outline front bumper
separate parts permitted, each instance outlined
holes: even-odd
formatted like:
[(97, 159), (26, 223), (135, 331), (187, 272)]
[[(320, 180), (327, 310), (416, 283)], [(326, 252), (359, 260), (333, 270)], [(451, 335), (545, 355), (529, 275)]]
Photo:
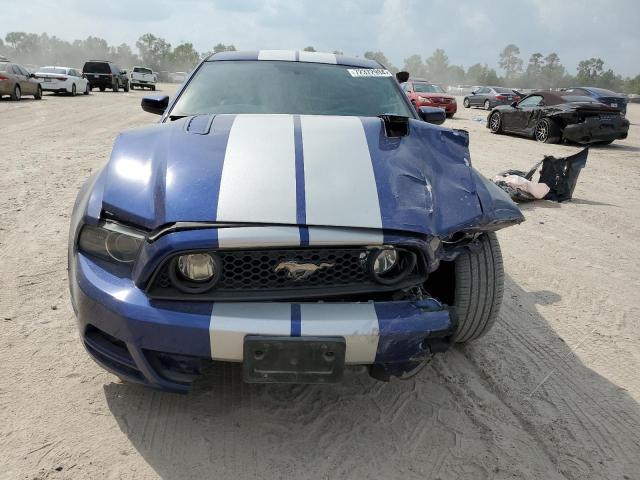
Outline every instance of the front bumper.
[(457, 112), (457, 103), (453, 102), (451, 103), (444, 103), (422, 102), (418, 102), (417, 105), (418, 107), (425, 106), (439, 108), (444, 110), (448, 114), (453, 114)]
[(242, 361), (244, 339), (246, 335), (341, 337), (345, 339), (346, 349), (345, 360), (347, 364), (375, 365), (392, 374), (399, 374), (413, 368), (429, 354), (446, 348), (454, 326), (449, 309), (432, 300), (420, 301), (311, 303), (253, 302), (231, 303), (152, 301), (133, 282), (129, 276), (109, 272), (96, 260), (76, 252), (70, 262), (70, 284), (72, 300), (84, 345), (93, 358), (104, 368), (125, 379), (168, 391), (187, 392), (194, 376), (188, 373), (198, 371), (200, 362), (205, 360)]
[(567, 125), (563, 131), (563, 138), (566, 140), (583, 144), (623, 139), (627, 138), (629, 126), (629, 121), (623, 117), (617, 118), (608, 122), (604, 122), (596, 117), (591, 117), (580, 123)]

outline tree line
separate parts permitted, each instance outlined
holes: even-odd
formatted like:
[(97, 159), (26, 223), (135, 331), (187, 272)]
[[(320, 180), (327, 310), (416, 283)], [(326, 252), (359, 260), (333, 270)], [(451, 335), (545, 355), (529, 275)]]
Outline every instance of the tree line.
[[(428, 58), (415, 53), (404, 60), (403, 70), (409, 71), (414, 78), (423, 78), (435, 83), (456, 85), (460, 84), (508, 86), (516, 88), (555, 88), (576, 85), (594, 86), (630, 93), (640, 93), (640, 75), (624, 78), (610, 69), (605, 69), (605, 62), (599, 58), (590, 58), (580, 61), (574, 75), (567, 71), (556, 52), (535, 52), (524, 62), (516, 45), (510, 43), (497, 56), (500, 73), (486, 64), (477, 63), (466, 68), (462, 65), (451, 64), (445, 50), (438, 48)], [(203, 58), (213, 53), (236, 50), (236, 46), (219, 43), (206, 52), (197, 52), (192, 43), (184, 42), (174, 46), (164, 39), (151, 33), (141, 35), (135, 45), (137, 52), (124, 42), (119, 45), (109, 45), (105, 39), (91, 36), (83, 40), (68, 41), (43, 33), (9, 32), (0, 42), (0, 53), (24, 64), (41, 66), (47, 64), (80, 66), (88, 59), (103, 59), (113, 61), (125, 69), (137, 65), (144, 65), (156, 71), (189, 71)], [(393, 72), (399, 71), (381, 51), (366, 51), (364, 57), (377, 61)], [(315, 51), (314, 46), (306, 46), (304, 50)], [(336, 49), (335, 54), (344, 53)]]

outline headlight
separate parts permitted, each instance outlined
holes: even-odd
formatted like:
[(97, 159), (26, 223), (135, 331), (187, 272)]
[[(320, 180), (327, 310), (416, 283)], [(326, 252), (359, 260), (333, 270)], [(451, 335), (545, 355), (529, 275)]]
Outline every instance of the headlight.
[(178, 270), (182, 276), (189, 280), (196, 282), (204, 282), (210, 280), (216, 272), (216, 265), (212, 256), (206, 253), (200, 253), (198, 254), (194, 254), (182, 255), (178, 257), (177, 266)]
[(395, 248), (391, 248), (378, 251), (374, 258), (373, 263), (373, 270), (375, 274), (379, 275), (383, 274), (387, 272), (393, 268), (397, 262), (398, 258), (398, 254)]
[(222, 262), (219, 256), (213, 252), (201, 253), (187, 253), (174, 257), (171, 262), (169, 269), (169, 275), (172, 285), (184, 293), (202, 293), (212, 289), (222, 276)]
[(431, 100), (429, 98), (420, 96), (419, 95), (418, 100), (421, 102), (427, 103), (431, 103)]
[(369, 271), (374, 280), (379, 283), (385, 285), (394, 285), (406, 279), (409, 275), (413, 273), (417, 263), (417, 257), (415, 253), (404, 249), (397, 249), (393, 247), (383, 247), (378, 249), (374, 249), (369, 253), (368, 258)]
[(115, 224), (105, 224), (97, 227), (89, 225), (85, 225), (82, 229), (79, 236), (78, 245), (79, 250), (85, 253), (99, 257), (108, 260), (124, 263), (130, 263), (134, 261), (145, 237), (140, 233), (120, 226)]

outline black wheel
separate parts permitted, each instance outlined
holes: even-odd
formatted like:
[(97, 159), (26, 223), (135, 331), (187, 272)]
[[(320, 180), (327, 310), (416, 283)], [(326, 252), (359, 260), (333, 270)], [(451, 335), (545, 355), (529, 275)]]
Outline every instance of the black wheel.
[(489, 128), (492, 133), (501, 133), (502, 131), (502, 121), (500, 113), (496, 111), (491, 114), (489, 120)]
[(114, 80), (113, 87), (112, 86), (113, 92), (118, 92), (119, 90), (119, 84), (118, 80)]
[(131, 90), (134, 90), (135, 89), (135, 85), (131, 84), (130, 87)]
[(489, 110), (491, 109), (491, 105), (489, 100), (485, 100), (484, 104), (484, 108), (485, 110)]
[(155, 91), (156, 89), (155, 85), (153, 85), (150, 87), (152, 91)]
[(538, 142), (545, 143), (556, 143), (560, 140), (561, 136), (561, 132), (559, 128), (552, 120), (546, 118), (542, 118), (537, 124), (534, 130), (534, 134), (535, 138)]
[(129, 84), (127, 81), (124, 85), (123, 90), (124, 88), (124, 92), (129, 92), (130, 89)]
[(457, 319), (457, 328), (453, 339), (458, 343), (462, 343), (472, 341), (482, 336), (489, 331), (495, 322), (498, 315), (502, 300), (504, 288), (504, 272), (501, 251), (495, 232), (489, 232), (482, 235), (479, 239), (480, 244), (478, 249), (474, 251), (470, 250), (458, 256), (454, 262), (455, 274), (455, 284), (454, 303)]
[(21, 90), (19, 86), (20, 85), (15, 85), (14, 90), (10, 97), (12, 101), (19, 101), (21, 98)]
[(76, 96), (77, 95), (77, 91), (75, 83), (73, 84), (72, 85), (71, 95), (73, 96)]
[(464, 108), (470, 108), (470, 103), (469, 99), (465, 97), (463, 101), (463, 104)]
[(453, 118), (454, 114), (455, 113), (446, 113), (446, 118), (450, 119)]
[(101, 86), (100, 88), (99, 86), (99, 90), (102, 92), (104, 92), (106, 88), (103, 86)]
[(91, 90), (90, 85), (91, 84), (87, 83), (84, 93), (84, 95), (89, 95)]
[(38, 85), (37, 88), (36, 94), (34, 95), (34, 99), (39, 100), (43, 99), (42, 98), (42, 89), (40, 85)]

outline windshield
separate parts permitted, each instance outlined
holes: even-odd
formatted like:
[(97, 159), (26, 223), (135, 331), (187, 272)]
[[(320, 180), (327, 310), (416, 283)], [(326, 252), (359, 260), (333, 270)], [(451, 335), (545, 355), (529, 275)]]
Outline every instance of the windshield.
[(8, 63), (4, 63), (0, 62), (0, 72), (5, 71), (6, 71), (8, 65), (9, 65)]
[(497, 93), (502, 94), (502, 93), (509, 94), (513, 94), (514, 92), (512, 89), (499, 87), (494, 87), (494, 89)]
[(66, 74), (67, 72), (65, 68), (44, 67), (38, 71), (41, 73), (62, 74)]
[(349, 72), (353, 67), (315, 63), (276, 61), (218, 61), (204, 63), (184, 90), (172, 111), (171, 116), (202, 114), (239, 114), (243, 113), (331, 115), (348, 116), (377, 116), (383, 114), (392, 114), (407, 117), (414, 117), (391, 74), (360, 75), (356, 71)]
[(440, 86), (432, 84), (420, 83), (413, 83), (415, 92), (420, 93), (445, 93), (445, 92)]
[(151, 70), (146, 68), (140, 67), (134, 67), (133, 72), (147, 74), (151, 74), (152, 72)]
[(111, 70), (109, 64), (105, 62), (86, 62), (83, 69), (84, 72), (99, 73), (105, 73), (110, 74)]

